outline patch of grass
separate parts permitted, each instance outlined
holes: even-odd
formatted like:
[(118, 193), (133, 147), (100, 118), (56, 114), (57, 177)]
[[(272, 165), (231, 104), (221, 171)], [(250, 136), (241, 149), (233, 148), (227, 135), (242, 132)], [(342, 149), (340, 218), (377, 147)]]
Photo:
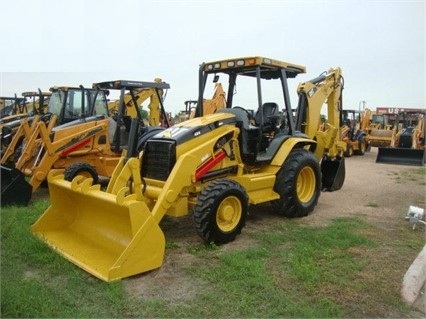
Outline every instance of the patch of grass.
[(379, 207), (379, 204), (374, 202), (370, 202), (364, 206), (368, 207), (372, 207), (375, 208)]
[(180, 248), (180, 245), (177, 243), (173, 241), (166, 241), (166, 249), (175, 249)]
[[(397, 229), (396, 233), (376, 234), (376, 229), (361, 220), (352, 218), (338, 218), (326, 227), (304, 227), (299, 220), (286, 220), (265, 230), (243, 234), (252, 237), (252, 246), (232, 249), (228, 246), (206, 245), (192, 245), (188, 251), (195, 256), (194, 261), (181, 270), (189, 281), (188, 287), (195, 292), (187, 299), (179, 299), (179, 290), (172, 301), (159, 295), (146, 293), (143, 298), (128, 295), (124, 284), (126, 280), (110, 283), (100, 281), (60, 256), (31, 234), (30, 227), (47, 208), (48, 202), (40, 201), (29, 207), (1, 209), (1, 317), (59, 317), (63, 318), (160, 317), (164, 318), (213, 317), (239, 318), (244, 317), (270, 318), (275, 317), (387, 317), (392, 314), (405, 315), (412, 309), (400, 302), (398, 270), (423, 244), (417, 233), (408, 228)], [(166, 245), (169, 250), (180, 248), (178, 243), (171, 241)], [(382, 267), (383, 260), (394, 260), (393, 267)], [(153, 288), (157, 290), (166, 289), (169, 282), (164, 281), (161, 285)]]
[(1, 216), (1, 318), (46, 317), (120, 317), (126, 304), (126, 299), (120, 282), (109, 284), (95, 279), (79, 268), (65, 260), (32, 235), (30, 231), (30, 225), (34, 223), (48, 206), (48, 201), (40, 201), (31, 206), (22, 208), (12, 207), (2, 209)]
[(219, 248), (220, 247), (213, 243), (208, 243), (210, 244), (206, 244), (199, 246), (193, 246), (188, 249), (189, 252), (194, 255), (199, 256), (204, 256), (209, 252), (213, 251), (217, 251)]
[(425, 167), (422, 167), (418, 168), (414, 168), (407, 170), (402, 170), (397, 172), (393, 171), (389, 173), (392, 175), (394, 180), (399, 184), (400, 183), (404, 183), (407, 181), (416, 182), (420, 185), (426, 185), (426, 169)]

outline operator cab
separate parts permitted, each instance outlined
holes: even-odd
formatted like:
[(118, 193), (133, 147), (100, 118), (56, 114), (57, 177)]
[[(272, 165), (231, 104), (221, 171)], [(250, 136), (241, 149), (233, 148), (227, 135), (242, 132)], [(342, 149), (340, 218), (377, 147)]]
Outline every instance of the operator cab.
[[(227, 93), (226, 100), (226, 108), (216, 111), (235, 114), (237, 125), (240, 129), (239, 142), (241, 146), (244, 164), (257, 166), (269, 163), (286, 137), (299, 135), (295, 127), (288, 89), (287, 79), (296, 77), (299, 73), (305, 73), (305, 67), (284, 62), (261, 57), (249, 57), (245, 58), (224, 60), (200, 65), (200, 78), (199, 97), (197, 105), (196, 116), (202, 116), (204, 96), (207, 96), (206, 89), (209, 77), (213, 76), (213, 83), (219, 81), (219, 75), (227, 78), (228, 82), (221, 80)], [(250, 111), (254, 108), (238, 106), (245, 105), (254, 106), (255, 111)]]

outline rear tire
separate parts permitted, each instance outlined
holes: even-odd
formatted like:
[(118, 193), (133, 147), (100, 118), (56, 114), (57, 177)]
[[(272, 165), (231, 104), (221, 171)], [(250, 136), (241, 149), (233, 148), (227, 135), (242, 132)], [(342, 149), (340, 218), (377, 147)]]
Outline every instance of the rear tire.
[(88, 177), (93, 178), (93, 184), (97, 184), (99, 180), (99, 177), (95, 167), (87, 163), (83, 162), (77, 162), (79, 163), (74, 163), (70, 165), (65, 169), (64, 174), (65, 180), (70, 181), (72, 181), (76, 176), (81, 175), (85, 177)]
[(307, 216), (313, 210), (317, 203), (321, 190), (321, 173), (319, 164), (317, 159), (312, 152), (304, 149), (296, 149), (291, 152), (286, 160), (277, 174), (274, 187), (274, 191), (280, 195), (280, 199), (271, 202), (272, 206), (279, 214), (290, 218)]
[(206, 243), (224, 244), (233, 241), (245, 225), (245, 222), (248, 211), (248, 197), (244, 188), (236, 182), (228, 179), (218, 179), (210, 183), (207, 187), (203, 189), (198, 197), (194, 210), (193, 217), (196, 229), (198, 233)]

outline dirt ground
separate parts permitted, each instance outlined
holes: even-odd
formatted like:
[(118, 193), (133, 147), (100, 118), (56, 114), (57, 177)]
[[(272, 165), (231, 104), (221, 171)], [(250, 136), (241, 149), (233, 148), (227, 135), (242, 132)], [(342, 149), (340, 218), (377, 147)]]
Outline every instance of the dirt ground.
[[(374, 148), (363, 156), (354, 156), (346, 159), (346, 179), (342, 189), (335, 192), (323, 192), (315, 209), (310, 215), (300, 220), (307, 225), (325, 225), (336, 217), (347, 216), (361, 216), (385, 232), (396, 224), (401, 227), (410, 227), (410, 222), (404, 219), (410, 205), (426, 208), (426, 190), (425, 175), (418, 174), (419, 167), (376, 163), (377, 149)], [(160, 297), (164, 300), (175, 301), (190, 300), (196, 293), (194, 287), (202, 288), (202, 283), (195, 283), (188, 279), (182, 269), (196, 257), (188, 252), (189, 247), (202, 243), (195, 230), (190, 216), (179, 218), (170, 218), (166, 216), (160, 224), (168, 242), (175, 243), (177, 247), (172, 249), (167, 249), (163, 266), (159, 269), (139, 276), (132, 277), (125, 281), (125, 286), (129, 293), (137, 298), (147, 298)], [(234, 242), (220, 247), (221, 250), (232, 250), (250, 246), (254, 244), (247, 234), (255, 231), (267, 229), (268, 225), (287, 222), (281, 217), (277, 216), (261, 207), (251, 207), (246, 225), (242, 232)], [(416, 304), (419, 309), (424, 311), (423, 295)], [(423, 224), (418, 226), (418, 228), (424, 228)]]

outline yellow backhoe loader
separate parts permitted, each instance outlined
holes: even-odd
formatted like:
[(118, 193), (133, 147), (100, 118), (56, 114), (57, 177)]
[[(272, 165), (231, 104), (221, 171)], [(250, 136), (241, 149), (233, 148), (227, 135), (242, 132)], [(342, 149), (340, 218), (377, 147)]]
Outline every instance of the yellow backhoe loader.
[(16, 93), (14, 97), (0, 97), (0, 126), (1, 152), (5, 151), (4, 150), (10, 142), (13, 134), (16, 130), (19, 125), (20, 121), (28, 116), (27, 112), (27, 108), (24, 97), (18, 97), (17, 97)]
[[(51, 93), (52, 92), (42, 92), (39, 88), (38, 92), (33, 91), (29, 92), (22, 92), (23, 100), (22, 110), (27, 110), (29, 113), (22, 113), (16, 116), (12, 116), (4, 119), (6, 121), (0, 124), (1, 130), (0, 134), (1, 144), (1, 154), (2, 159), (1, 164), (5, 164), (6, 160), (3, 159), (6, 149), (8, 149), (8, 158), (15, 152), (15, 148), (21, 145), (24, 137), (22, 135), (24, 128), (20, 127), (25, 123), (26, 127), (33, 125), (35, 126), (36, 122), (40, 120), (48, 121), (51, 116), (44, 116), (48, 109), (48, 105)], [(15, 145), (11, 146), (9, 145), (14, 141)], [(29, 133), (29, 129), (24, 132)], [(18, 131), (18, 136), (14, 136)]]
[(350, 157), (353, 155), (364, 155), (369, 146), (366, 139), (366, 134), (365, 130), (368, 124), (365, 124), (366, 117), (363, 116), (363, 113), (360, 113), (354, 110), (342, 110), (342, 119), (341, 123), (343, 124), (340, 129), (341, 139), (343, 141), (346, 143), (346, 150), (344, 154), (346, 157)]
[[(136, 118), (138, 116), (137, 111), (144, 101), (146, 101), (149, 97), (150, 101), (148, 108), (150, 109), (148, 122), (150, 126), (160, 126), (160, 123), (166, 122), (166, 126), (168, 123), (168, 118), (161, 115), (165, 114), (165, 111), (161, 109), (162, 105), (160, 98), (164, 101), (164, 93), (165, 93), (163, 89), (158, 89), (159, 96), (157, 93), (157, 88), (148, 87), (135, 90), (134, 94), (136, 99), (137, 104), (135, 108), (130, 93), (125, 94), (124, 98), (124, 102), (126, 106), (126, 114), (132, 118)], [(119, 110), (119, 106), (120, 100), (116, 100), (108, 102), (108, 106), (111, 116), (116, 116)], [(156, 83), (162, 83), (162, 81), (159, 77), (153, 80)]]
[(0, 97), (0, 123), (6, 123), (10, 121), (27, 115), (27, 107), (25, 103), (25, 97), (18, 97), (15, 93), (15, 97)]
[[(268, 204), (275, 212), (288, 217), (303, 217), (313, 211), (322, 190), (334, 191), (342, 187), (345, 178), (343, 150), (339, 143), (339, 118), (336, 114), (341, 108), (342, 79), (339, 68), (299, 85), (300, 111), (295, 122), (292, 112), (287, 80), (305, 72), (305, 67), (298, 65), (262, 57), (247, 57), (202, 63), (199, 70), (199, 94), (196, 117), (149, 136), (142, 135), (136, 144), (135, 138), (129, 140), (129, 146), (114, 171), (106, 190), (101, 190), (100, 185), (92, 185), (93, 179), (79, 176), (68, 182), (60, 171), (53, 170), (48, 177), (51, 205), (31, 228), (33, 233), (66, 258), (93, 275), (105, 281), (113, 281), (160, 267), (164, 260), (165, 238), (159, 224), (165, 214), (177, 217), (192, 213), (196, 231), (206, 243), (224, 244), (235, 239), (245, 225), (249, 205)], [(209, 78), (220, 76), (228, 78), (226, 107), (212, 114), (203, 114), (204, 95)], [(331, 121), (324, 131), (317, 132), (321, 106), (328, 100)], [(252, 84), (246, 91), (234, 96), (236, 84), (242, 81)], [(253, 118), (241, 105), (244, 100), (250, 106), (257, 105), (258, 110)], [(272, 80), (281, 88), (272, 94), (265, 89)], [(132, 131), (137, 131), (137, 121), (132, 121)], [(135, 144), (143, 145), (139, 154)], [(279, 113), (279, 103), (285, 112)]]
[(424, 120), (426, 113), (422, 112), (411, 112), (403, 111), (398, 114), (398, 120), (399, 126), (397, 133), (393, 135), (390, 145), (387, 147), (379, 147), (376, 159), (376, 163), (386, 163), (421, 166), (425, 164), (425, 139), (426, 131)]
[[(134, 81), (111, 81), (93, 84), (94, 89), (78, 88), (60, 88), (57, 104), (58, 111), (54, 111), (55, 104), (49, 104), (52, 112), (60, 114), (58, 118), (64, 124), (54, 127), (47, 126), (43, 121), (39, 121), (31, 133), (14, 168), (2, 166), (2, 200), (1, 205), (27, 205), (31, 197), (31, 193), (35, 191), (46, 178), (51, 169), (61, 169), (69, 180), (78, 175), (84, 175), (89, 176), (97, 182), (99, 176), (110, 177), (121, 156), (122, 149), (126, 147), (130, 126), (130, 117), (126, 115), (127, 106), (123, 103), (125, 94), (127, 90), (137, 106), (134, 90), (145, 88), (157, 88), (162, 90), (170, 88), (166, 82), (158, 83)], [(108, 110), (105, 92), (114, 89), (120, 90), (120, 108), (115, 120), (108, 116)], [(75, 117), (79, 119), (70, 122), (67, 120)], [(53, 94), (51, 98), (52, 103), (56, 100)], [(138, 120), (142, 120), (138, 109)], [(30, 178), (28, 182), (24, 181), (26, 177)]]

